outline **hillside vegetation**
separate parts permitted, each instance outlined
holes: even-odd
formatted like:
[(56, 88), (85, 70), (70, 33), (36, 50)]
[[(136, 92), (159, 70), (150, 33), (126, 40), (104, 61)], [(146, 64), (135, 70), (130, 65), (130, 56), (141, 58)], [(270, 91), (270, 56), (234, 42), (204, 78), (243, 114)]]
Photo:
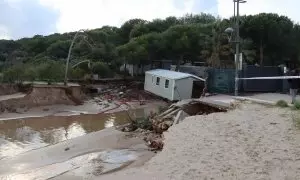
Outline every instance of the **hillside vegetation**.
[[(78, 38), (73, 49), (71, 59), (71, 65), (75, 64), (83, 60), (90, 60), (91, 66), (87, 63), (83, 63), (74, 68), (70, 68), (69, 78), (82, 78), (85, 74), (93, 72), (97, 74), (101, 77), (113, 77), (119, 70), (120, 65), (125, 63), (138, 64), (142, 66), (152, 64), (154, 60), (162, 60), (164, 59), (173, 60), (175, 65), (188, 62), (205, 62), (209, 66), (220, 68), (228, 68), (233, 67), (233, 62), (234, 44), (230, 44), (224, 30), (234, 24), (234, 19), (220, 19), (208, 14), (200, 14), (196, 15), (188, 14), (181, 18), (171, 17), (164, 19), (156, 19), (150, 22), (140, 19), (132, 19), (124, 23), (120, 28), (116, 27), (106, 26), (97, 29), (87, 30), (83, 35), (88, 38)], [(58, 81), (63, 80), (65, 64), (71, 42), (76, 32), (60, 34), (57, 33), (47, 36), (37, 35), (31, 38), (24, 38), (17, 40), (0, 40), (0, 58), (1, 80), (5, 82), (44, 80)], [(241, 17), (241, 50), (244, 55), (244, 59), (248, 64), (271, 65), (278, 65), (287, 62), (291, 62), (295, 63), (299, 62), (300, 36), (300, 25), (294, 23), (288, 17), (271, 14), (262, 13), (254, 16), (245, 16)]]

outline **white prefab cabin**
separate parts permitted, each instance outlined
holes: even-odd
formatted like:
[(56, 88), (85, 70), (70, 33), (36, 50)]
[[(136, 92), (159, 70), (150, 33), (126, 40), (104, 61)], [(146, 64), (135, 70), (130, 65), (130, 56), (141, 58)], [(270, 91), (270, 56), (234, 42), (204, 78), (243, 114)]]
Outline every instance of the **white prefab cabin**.
[(191, 99), (192, 97), (193, 87), (194, 81), (205, 81), (205, 80), (199, 77), (195, 76), (191, 74), (173, 71), (167, 70), (158, 69), (154, 70), (146, 71), (145, 76), (145, 80), (144, 89), (149, 92), (172, 101), (187, 99)]

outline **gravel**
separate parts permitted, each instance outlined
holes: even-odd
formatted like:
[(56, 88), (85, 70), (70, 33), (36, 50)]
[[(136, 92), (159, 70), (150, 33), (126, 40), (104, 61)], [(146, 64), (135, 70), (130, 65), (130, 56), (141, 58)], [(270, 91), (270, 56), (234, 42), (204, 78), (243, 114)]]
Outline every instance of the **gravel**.
[(292, 111), (288, 109), (272, 108), (254, 104), (243, 104), (235, 110), (225, 113), (217, 113), (204, 116), (195, 116), (187, 118), (184, 122), (172, 127), (165, 135), (165, 145), (163, 151), (158, 154), (142, 167), (133, 169), (129, 169), (105, 176), (99, 177), (99, 179), (110, 179), (115, 180), (120, 179), (124, 180), (128, 179), (161, 179), (188, 180), (211, 179), (230, 180), (234, 179), (243, 180), (258, 180), (262, 179), (283, 180), (293, 180), (300, 179), (300, 131), (294, 126), (292, 118)]

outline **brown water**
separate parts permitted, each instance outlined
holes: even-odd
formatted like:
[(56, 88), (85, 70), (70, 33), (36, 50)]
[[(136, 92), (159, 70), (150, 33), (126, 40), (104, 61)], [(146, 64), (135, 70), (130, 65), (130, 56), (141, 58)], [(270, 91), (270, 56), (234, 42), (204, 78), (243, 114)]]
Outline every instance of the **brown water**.
[(129, 122), (131, 118), (146, 116), (152, 110), (140, 109), (127, 112), (119, 112), (111, 114), (85, 115), (60, 117), (54, 116), (30, 118), (0, 121), (0, 159), (8, 157), (13, 157), (21, 153), (61, 142), (70, 139), (87, 134), (88, 133), (124, 124)]

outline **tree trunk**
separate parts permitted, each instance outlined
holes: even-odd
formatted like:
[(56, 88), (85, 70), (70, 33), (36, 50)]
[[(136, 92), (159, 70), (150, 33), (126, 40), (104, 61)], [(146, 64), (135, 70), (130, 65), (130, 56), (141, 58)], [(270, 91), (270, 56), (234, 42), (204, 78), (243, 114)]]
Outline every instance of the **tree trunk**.
[(127, 64), (125, 60), (124, 71), (124, 80), (126, 78), (127, 68)]
[(260, 46), (260, 67), (263, 67), (263, 61), (264, 55), (263, 52), (264, 54), (263, 50), (264, 50), (262, 41), (261, 39)]
[(153, 61), (151, 57), (150, 58), (150, 53), (148, 56), (148, 62), (151, 62), (151, 66), (150, 68), (152, 71), (153, 67)]
[(134, 77), (134, 70), (135, 64), (132, 64), (132, 68), (131, 71), (132, 69), (132, 74), (129, 73), (131, 77)]
[(184, 56), (182, 55), (180, 55), (180, 57), (177, 61), (176, 71), (179, 71), (180, 67), (180, 64), (183, 59)]

